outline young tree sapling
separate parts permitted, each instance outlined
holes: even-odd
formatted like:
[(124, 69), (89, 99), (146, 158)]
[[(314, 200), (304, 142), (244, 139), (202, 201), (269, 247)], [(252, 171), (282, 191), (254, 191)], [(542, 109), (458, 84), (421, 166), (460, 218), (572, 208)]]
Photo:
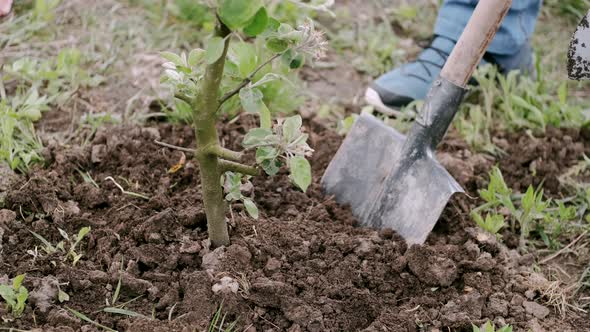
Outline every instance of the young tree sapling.
[[(204, 205), (208, 223), (209, 238), (213, 246), (220, 246), (229, 244), (229, 237), (225, 219), (226, 209), (222, 187), (231, 188), (225, 197), (228, 201), (241, 200), (250, 214), (257, 218), (258, 211), (252, 200), (242, 195), (240, 191), (243, 176), (257, 176), (260, 168), (270, 175), (275, 175), (283, 164), (290, 169), (290, 179), (304, 192), (311, 183), (311, 167), (306, 158), (312, 151), (307, 144), (308, 135), (301, 132), (302, 120), (298, 115), (273, 122), (271, 112), (266, 105), (264, 91), (267, 86), (278, 80), (287, 80), (283, 73), (302, 67), (306, 59), (317, 59), (323, 56), (326, 43), (321, 33), (315, 30), (312, 21), (308, 20), (296, 29), (269, 16), (262, 0), (220, 0), (207, 2), (216, 13), (216, 27), (205, 49), (193, 49), (188, 55), (163, 52), (162, 56), (167, 60), (162, 81), (172, 86), (177, 108), (190, 109), (192, 116), (192, 123), (195, 129), (197, 147), (194, 157), (199, 164)], [(242, 159), (244, 152), (232, 151), (221, 146), (216, 126), (224, 105), (230, 101), (239, 102), (245, 112), (259, 115), (259, 127), (248, 131), (243, 142), (244, 149), (256, 150), (256, 165), (245, 165)], [(220, 183), (221, 176), (227, 173), (225, 180), (226, 184)]]

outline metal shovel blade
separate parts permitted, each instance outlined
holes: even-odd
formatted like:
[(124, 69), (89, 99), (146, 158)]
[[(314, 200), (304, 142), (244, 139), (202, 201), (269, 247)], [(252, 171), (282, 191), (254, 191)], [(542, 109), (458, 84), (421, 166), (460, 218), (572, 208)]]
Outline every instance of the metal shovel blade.
[(434, 227), (453, 193), (463, 192), (462, 188), (436, 159), (433, 153), (418, 154), (415, 158), (401, 159), (397, 162), (391, 177), (387, 178), (382, 185), (383, 191), (378, 202), (371, 208), (371, 214), (366, 217), (366, 222), (373, 227), (393, 229), (403, 237), (408, 244), (422, 244)]
[(322, 187), (327, 195), (333, 195), (338, 203), (351, 206), (354, 215), (362, 224), (367, 225), (366, 218), (381, 191), (382, 183), (391, 171), (392, 166), (396, 163), (401, 148), (406, 137), (385, 124), (380, 120), (369, 114), (361, 113), (353, 125), (342, 144), (323, 175), (321, 182)]
[(350, 205), (355, 216), (363, 225), (379, 228), (390, 228), (396, 231), (410, 244), (422, 244), (438, 220), (451, 195), (458, 192), (463, 192), (462, 188), (435, 158), (434, 149), (443, 137), (457, 110), (465, 90), (445, 79), (439, 78), (434, 83), (426, 98), (420, 114), (414, 122), (407, 138), (371, 115), (361, 114), (326, 170), (321, 183), (326, 193), (334, 196), (338, 203)]
[[(354, 215), (362, 225), (379, 228), (390, 228), (396, 231), (410, 244), (423, 243), (437, 221), (452, 194), (463, 191), (449, 173), (442, 167), (431, 153), (414, 160), (411, 165), (403, 165), (404, 161), (398, 159), (406, 137), (370, 114), (361, 114), (351, 129), (323, 176), (321, 183), (324, 190), (328, 195), (333, 195), (338, 203), (350, 205)], [(402, 173), (403, 177), (391, 178), (390, 174), (403, 166), (407, 171)], [(383, 196), (394, 205), (376, 204), (383, 201)]]
[(581, 20), (570, 42), (568, 53), (568, 63), (567, 65), (569, 78), (575, 80), (585, 80), (590, 79), (590, 10)]

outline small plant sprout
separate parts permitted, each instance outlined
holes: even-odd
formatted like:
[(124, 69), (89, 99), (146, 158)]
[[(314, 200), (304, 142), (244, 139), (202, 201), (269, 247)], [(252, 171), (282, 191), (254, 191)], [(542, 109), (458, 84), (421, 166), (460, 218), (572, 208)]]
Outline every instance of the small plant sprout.
[(22, 314), (25, 308), (25, 303), (28, 298), (28, 291), (22, 284), (26, 274), (22, 274), (15, 277), (12, 282), (12, 285), (4, 285), (0, 284), (0, 295), (5, 301), (7, 307), (7, 311), (10, 311), (14, 318), (19, 318)]
[(224, 191), (225, 191), (226, 195), (225, 197), (226, 201), (231, 202), (241, 201), (246, 209), (246, 210), (251, 217), (258, 220), (259, 214), (258, 209), (251, 199), (243, 195), (242, 192), (249, 192), (252, 190), (253, 186), (249, 179), (252, 177), (248, 176), (243, 177), (241, 174), (237, 173), (230, 172), (226, 172), (222, 178)]
[[(58, 227), (59, 234), (65, 239), (54, 245), (52, 244), (42, 236), (32, 231), (29, 231), (43, 244), (42, 248), (48, 256), (58, 252), (65, 254), (63, 261), (65, 261), (69, 258), (71, 258), (73, 267), (75, 266), (84, 254), (76, 252), (76, 249), (87, 234), (89, 234), (91, 230), (91, 227), (84, 227), (79, 230), (77, 235), (72, 237), (67, 234), (68, 233)], [(66, 252), (65, 246), (66, 242), (69, 246), (69, 248)]]
[(478, 226), (490, 233), (498, 236), (498, 232), (505, 226), (505, 221), (503, 216), (498, 214), (487, 214), (484, 220), (480, 214), (476, 213), (472, 213), (472, 218), (474, 219)]
[(507, 325), (501, 328), (497, 329), (496, 330), (495, 325), (488, 320), (481, 328), (475, 325), (472, 325), (472, 331), (475, 332), (512, 332), (513, 328), (509, 325)]
[[(306, 158), (312, 151), (306, 143), (308, 135), (301, 132), (301, 116), (293, 116), (283, 120), (273, 121), (267, 98), (273, 83), (289, 80), (286, 75), (291, 71), (302, 67), (306, 61), (320, 58), (325, 54), (326, 42), (322, 33), (316, 31), (311, 20), (306, 20), (298, 29), (270, 17), (263, 0), (221, 0), (209, 2), (216, 12), (215, 28), (204, 49), (194, 49), (187, 54), (161, 53), (166, 62), (162, 82), (171, 86), (174, 92), (176, 108), (188, 113), (195, 129), (197, 146), (195, 157), (200, 169), (203, 200), (208, 222), (209, 239), (214, 247), (230, 244), (225, 218), (226, 207), (222, 188), (226, 189), (226, 199), (230, 201), (241, 200), (251, 216), (256, 217), (258, 213), (253, 201), (240, 193), (248, 179), (243, 180), (243, 176), (257, 176), (261, 167), (268, 175), (275, 175), (284, 164), (290, 171), (290, 177), (295, 185), (305, 191), (311, 182), (311, 167)], [(256, 165), (243, 164), (243, 153), (221, 147), (216, 125), (221, 112), (230, 110), (232, 105), (240, 105), (245, 112), (258, 117), (259, 127), (247, 132), (242, 146), (256, 151)], [(318, 4), (312, 3), (317, 9), (324, 10), (329, 1)], [(227, 173), (224, 181), (220, 184), (221, 176)]]

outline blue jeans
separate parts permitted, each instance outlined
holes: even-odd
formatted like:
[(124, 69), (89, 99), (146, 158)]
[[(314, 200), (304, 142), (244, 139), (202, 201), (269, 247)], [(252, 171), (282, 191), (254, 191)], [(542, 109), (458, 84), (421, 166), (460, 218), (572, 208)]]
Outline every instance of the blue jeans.
[[(488, 52), (501, 55), (511, 55), (518, 51), (524, 44), (528, 42), (534, 30), (542, 2), (542, 0), (513, 0), (512, 6), (502, 24), (494, 39), (488, 48)], [(478, 1), (479, 0), (445, 0), (439, 11), (434, 33), (457, 41), (469, 19)]]

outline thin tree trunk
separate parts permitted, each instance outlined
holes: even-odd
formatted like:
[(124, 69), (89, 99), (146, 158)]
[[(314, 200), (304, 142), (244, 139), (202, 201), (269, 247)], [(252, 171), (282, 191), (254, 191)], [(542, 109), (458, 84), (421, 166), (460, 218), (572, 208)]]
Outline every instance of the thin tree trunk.
[[(222, 187), (220, 183), (221, 173), (218, 156), (213, 153), (207, 153), (208, 148), (219, 146), (219, 140), (216, 128), (216, 111), (219, 105), (218, 93), (223, 74), (226, 56), (229, 44), (229, 38), (226, 38), (223, 54), (215, 63), (207, 66), (202, 87), (193, 107), (194, 111), (194, 122), (198, 151), (196, 158), (199, 164), (204, 205), (207, 218), (209, 239), (214, 247), (229, 245), (229, 237), (225, 217), (226, 207), (223, 197)], [(215, 36), (225, 38), (231, 32), (220, 21), (215, 31)]]

